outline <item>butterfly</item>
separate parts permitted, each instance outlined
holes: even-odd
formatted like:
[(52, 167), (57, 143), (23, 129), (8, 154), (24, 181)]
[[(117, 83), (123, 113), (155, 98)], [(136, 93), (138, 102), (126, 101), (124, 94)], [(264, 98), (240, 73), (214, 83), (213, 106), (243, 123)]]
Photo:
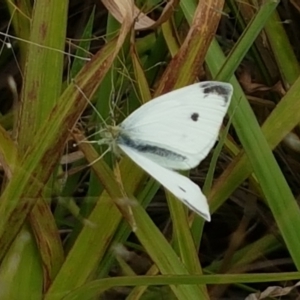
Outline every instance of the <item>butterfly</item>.
[(150, 175), (187, 206), (208, 221), (211, 220), (207, 199), (197, 184), (174, 170), (188, 170), (197, 166), (207, 155), (216, 142), (223, 119), (229, 107), (233, 91), (232, 85), (228, 83), (209, 81), (205, 82), (196, 83), (160, 96), (146, 103), (129, 115), (122, 123), (115, 127), (112, 134), (98, 144), (109, 143), (113, 149), (117, 147), (139, 166)]

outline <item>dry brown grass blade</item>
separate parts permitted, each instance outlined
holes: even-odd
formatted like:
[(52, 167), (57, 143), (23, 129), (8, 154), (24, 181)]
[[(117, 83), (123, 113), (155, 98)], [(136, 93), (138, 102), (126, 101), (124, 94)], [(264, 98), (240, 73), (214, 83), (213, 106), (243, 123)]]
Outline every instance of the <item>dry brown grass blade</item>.
[[(200, 1), (194, 15), (194, 18), (189, 31), (179, 51), (168, 65), (168, 66), (164, 73), (157, 89), (155, 92), (155, 96), (165, 93), (175, 88), (181, 87), (193, 82), (196, 78), (203, 63), (206, 53), (211, 42), (215, 35), (221, 16), (222, 9), (225, 1), (221, 0), (216, 1), (212, 0), (207, 1)], [(182, 74), (179, 77), (178, 74)]]
[[(144, 30), (153, 29), (157, 27), (169, 19), (174, 10), (179, 3), (179, 0), (172, 0), (167, 3), (162, 12), (158, 20), (154, 20), (150, 18), (137, 7), (133, 3), (132, 8), (133, 15), (136, 19), (134, 26), (134, 30)], [(123, 5), (121, 1), (101, 0), (111, 14), (122, 24), (124, 20), (125, 11)]]
[[(51, 175), (55, 167), (69, 134), (69, 128), (73, 128), (82, 112), (87, 104), (86, 99), (83, 99), (82, 92), (90, 99), (106, 74), (123, 44), (126, 37), (132, 26), (134, 19), (132, 15), (127, 10), (118, 38), (112, 41), (99, 51), (89, 63), (85, 65), (82, 70), (75, 79), (77, 85), (81, 87), (81, 92), (72, 84), (67, 88), (51, 112), (49, 117), (41, 127), (32, 143), (25, 155), (20, 165), (16, 166), (16, 172), (1, 198), (0, 214), (5, 217), (1, 218), (0, 227), (0, 232), (1, 250), (0, 257), (4, 256), (6, 251), (23, 224), (28, 214), (33, 208), (40, 196), (45, 184)], [(131, 2), (127, 1), (123, 2), (125, 9)], [(10, 231), (5, 230), (10, 226)]]

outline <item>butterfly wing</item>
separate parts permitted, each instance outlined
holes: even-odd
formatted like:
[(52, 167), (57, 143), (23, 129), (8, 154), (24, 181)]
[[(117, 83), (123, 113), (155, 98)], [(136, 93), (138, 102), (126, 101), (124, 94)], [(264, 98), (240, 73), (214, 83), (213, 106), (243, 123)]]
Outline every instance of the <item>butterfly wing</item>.
[(221, 124), (229, 106), (233, 90), (231, 85), (227, 83), (207, 81), (207, 82), (197, 83), (171, 92), (163, 95), (143, 105), (123, 121), (120, 126), (120, 134), (117, 140), (117, 144), (127, 146), (133, 148), (143, 155), (163, 166), (173, 169), (190, 169), (198, 165), (207, 155), (216, 141)]
[(206, 197), (203, 194), (198, 186), (188, 178), (174, 171), (162, 167), (141, 154), (135, 150), (127, 146), (123, 145), (119, 145), (122, 151), (134, 161), (138, 165), (161, 184), (174, 195), (192, 210), (204, 218), (205, 220), (210, 221), (210, 215)]

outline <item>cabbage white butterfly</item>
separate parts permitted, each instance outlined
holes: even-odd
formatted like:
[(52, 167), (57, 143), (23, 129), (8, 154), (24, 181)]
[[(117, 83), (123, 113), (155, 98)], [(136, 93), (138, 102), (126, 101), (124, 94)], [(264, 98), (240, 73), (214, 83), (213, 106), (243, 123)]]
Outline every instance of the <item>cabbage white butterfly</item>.
[(118, 147), (140, 167), (160, 183), (169, 191), (191, 209), (210, 222), (210, 215), (207, 200), (198, 186), (188, 178), (173, 170), (188, 170), (197, 166), (207, 155), (217, 140), (219, 130), (230, 103), (233, 90), (231, 84), (220, 82), (208, 81), (191, 85), (163, 95), (143, 105), (126, 118), (119, 126), (113, 128), (113, 133), (97, 143), (109, 143), (112, 148)]

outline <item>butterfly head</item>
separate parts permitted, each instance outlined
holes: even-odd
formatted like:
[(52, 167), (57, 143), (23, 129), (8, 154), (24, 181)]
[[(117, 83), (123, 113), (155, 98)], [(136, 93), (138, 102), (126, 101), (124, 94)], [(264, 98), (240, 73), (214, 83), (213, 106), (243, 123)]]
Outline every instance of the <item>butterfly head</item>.
[(121, 130), (119, 126), (107, 126), (104, 130), (100, 130), (99, 132), (100, 138), (97, 143), (99, 145), (107, 145), (111, 151), (115, 152), (113, 153), (118, 153), (117, 140), (120, 135)]

